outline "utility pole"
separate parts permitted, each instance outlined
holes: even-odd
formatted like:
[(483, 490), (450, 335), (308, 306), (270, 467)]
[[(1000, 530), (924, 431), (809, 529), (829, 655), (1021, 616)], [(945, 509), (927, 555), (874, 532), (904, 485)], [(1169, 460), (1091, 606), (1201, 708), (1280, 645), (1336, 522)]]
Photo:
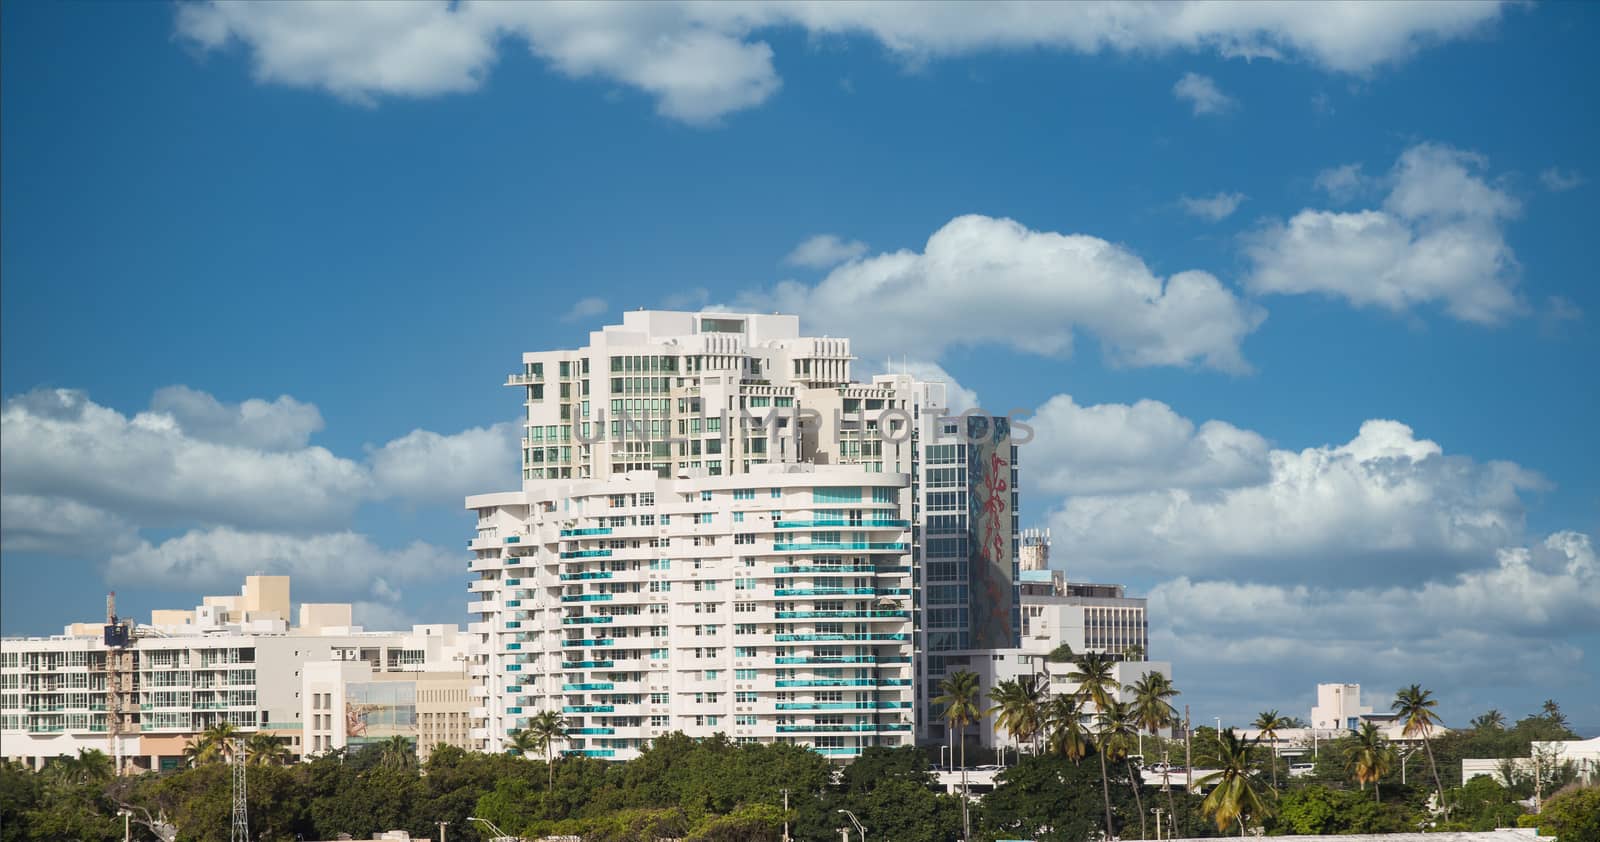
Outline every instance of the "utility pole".
[(1162, 817), (1165, 811), (1161, 808), (1157, 807), (1152, 810), (1156, 817), (1156, 828), (1157, 834), (1156, 838), (1157, 842), (1162, 839)]
[(1186, 704), (1184, 710), (1186, 788), (1186, 792), (1193, 793), (1192, 737), (1189, 705)]
[(446, 829), (450, 821), (440, 821), (436, 823), (439, 830), (439, 842), (445, 842), (446, 834)]
[(789, 790), (786, 788), (781, 790), (783, 797), (784, 820), (782, 842), (789, 842), (789, 819), (788, 815), (789, 807)]

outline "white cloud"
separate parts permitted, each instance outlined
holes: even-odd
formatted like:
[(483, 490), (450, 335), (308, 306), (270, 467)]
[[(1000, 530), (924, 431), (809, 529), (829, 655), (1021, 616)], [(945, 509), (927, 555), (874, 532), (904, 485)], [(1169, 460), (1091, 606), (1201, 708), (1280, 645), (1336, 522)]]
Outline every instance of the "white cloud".
[(866, 360), (911, 351), (922, 359), (936, 359), (948, 345), (1000, 344), (1031, 353), (1060, 356), (1071, 353), (1075, 327), (1095, 334), (1112, 362), (1135, 366), (1199, 364), (1233, 372), (1247, 369), (1239, 344), (1264, 319), (1264, 313), (1239, 299), (1210, 273), (1190, 270), (1159, 278), (1132, 252), (1094, 236), (1033, 231), (1012, 220), (973, 215), (955, 218), (930, 237), (921, 253), (905, 250), (866, 257), (838, 267), (815, 285), (787, 281), (768, 291), (746, 294), (736, 302), (742, 308), (799, 313), (808, 324), (832, 334), (852, 337), (855, 350)]
[[(1531, 547), (1510, 547), (1489, 555), (1482, 566), (1420, 583), (1398, 585), (1352, 577), (1343, 582), (1311, 586), (1271, 585), (1179, 578), (1160, 584), (1150, 594), (1153, 649), (1177, 662), (1191, 679), (1187, 689), (1224, 706), (1231, 717), (1246, 717), (1276, 704), (1297, 712), (1309, 706), (1315, 682), (1346, 679), (1363, 683), (1364, 702), (1384, 710), (1392, 688), (1420, 681), (1457, 705), (1475, 690), (1515, 688), (1539, 699), (1575, 684), (1583, 673), (1583, 652), (1572, 640), (1600, 628), (1600, 570), (1589, 535), (1562, 531)], [(1267, 673), (1277, 686), (1302, 686), (1301, 701), (1262, 699), (1260, 676)]]
[(300, 402), (285, 394), (272, 402), (251, 398), (239, 404), (223, 404), (210, 394), (179, 385), (157, 389), (149, 406), (153, 413), (163, 413), (174, 418), (185, 433), (200, 440), (270, 451), (296, 450), (306, 446), (312, 434), (323, 429), (324, 421), (316, 406)]
[(1246, 254), (1254, 264), (1247, 283), (1262, 293), (1319, 293), (1341, 297), (1358, 306), (1375, 306), (1400, 314), (1423, 304), (1439, 304), (1456, 319), (1493, 325), (1524, 309), (1517, 295), (1517, 261), (1504, 233), (1504, 221), (1519, 214), (1520, 205), (1512, 196), (1484, 181), (1479, 172), (1487, 165), (1480, 156), (1438, 145), (1421, 144), (1404, 151), (1387, 180), (1389, 191), (1381, 209), (1347, 212), (1303, 210), (1285, 223), (1272, 223), (1247, 238)]
[[(301, 529), (340, 522), (349, 516), (367, 490), (369, 481), (365, 468), (317, 446), (279, 453), (198, 438), (187, 433), (175, 415), (150, 411), (130, 417), (90, 401), (84, 393), (70, 390), (38, 390), (8, 399), (4, 408), (0, 448), (6, 468), (0, 486), (5, 494), (63, 498), (120, 515), (147, 528), (197, 523), (228, 523), (252, 527)], [(225, 423), (205, 429), (221, 437), (263, 437), (282, 442), (285, 428), (278, 424), (229, 426)]]
[[(1143, 489), (1125, 482), (1126, 493), (1086, 493), (1071, 497), (1049, 517), (1060, 553), (1099, 576), (1128, 574), (1233, 576), (1263, 581), (1352, 582), (1379, 575), (1384, 581), (1425, 580), (1438, 572), (1465, 569), (1519, 539), (1524, 523), (1523, 491), (1545, 487), (1540, 476), (1509, 462), (1479, 463), (1465, 457), (1445, 455), (1437, 443), (1415, 438), (1410, 428), (1395, 421), (1373, 420), (1363, 423), (1358, 436), (1343, 445), (1269, 452), (1267, 476), (1259, 482), (1216, 490), (1195, 489), (1159, 480)], [(1237, 478), (1246, 478), (1255, 443), (1240, 431), (1229, 430), (1221, 466), (1238, 466)], [(1065, 468), (1036, 457), (1033, 463), (1042, 476), (1072, 476), (1070, 456)], [(1199, 475), (1229, 474), (1210, 464)], [(1137, 478), (1140, 466), (1122, 468)], [(1184, 442), (1168, 432), (1166, 440)]]
[(784, 258), (784, 263), (812, 268), (824, 269), (859, 257), (867, 252), (868, 248), (866, 243), (859, 241), (845, 241), (833, 234), (820, 234), (809, 238), (801, 243)]
[(1362, 172), (1362, 166), (1358, 163), (1352, 163), (1324, 170), (1318, 174), (1315, 180), (1316, 186), (1324, 191), (1335, 201), (1344, 202), (1352, 200), (1358, 196), (1367, 188), (1369, 181)]
[(1576, 188), (1584, 184), (1585, 180), (1581, 173), (1574, 170), (1564, 171), (1558, 168), (1552, 167), (1542, 171), (1539, 176), (1541, 184), (1548, 190), (1555, 192), (1565, 192)]
[(1237, 101), (1222, 92), (1217, 86), (1214, 80), (1207, 76), (1190, 72), (1181, 77), (1173, 86), (1173, 95), (1180, 100), (1190, 103), (1195, 115), (1218, 114), (1231, 110), (1237, 105)]
[[(970, 409), (976, 409), (981, 407), (978, 394), (973, 390), (966, 387), (941, 366), (927, 360), (908, 360), (892, 361), (886, 371), (897, 373), (903, 372), (921, 381), (943, 383), (946, 387), (946, 409), (953, 414), (959, 414)], [(1004, 410), (990, 410), (1002, 414)]]
[(1269, 445), (1260, 435), (1220, 421), (1207, 421), (1198, 428), (1160, 401), (1142, 400), (1134, 404), (1103, 404), (1080, 407), (1069, 394), (1052, 397), (1026, 422), (1034, 428), (1034, 438), (1026, 448), (1028, 483), (1046, 492), (1091, 495), (1165, 488), (1205, 489), (1259, 484), (1269, 477)]
[(379, 548), (366, 536), (347, 531), (301, 536), (221, 528), (191, 531), (155, 545), (143, 541), (137, 548), (111, 556), (105, 576), (110, 584), (136, 583), (142, 586), (188, 591), (236, 587), (243, 576), (259, 573), (292, 576), (298, 593), (348, 595), (353, 592), (370, 593), (380, 600), (394, 601), (389, 582), (422, 579), (460, 572), (460, 555), (419, 541), (398, 549)]
[(110, 513), (67, 499), (8, 493), (0, 496), (0, 548), (7, 552), (28, 552), (59, 555), (81, 555), (89, 535), (96, 550), (116, 552), (128, 549), (137, 543), (136, 531), (131, 523)]
[(382, 496), (460, 506), (466, 495), (519, 488), (518, 467), (521, 460), (519, 443), (520, 425), (505, 421), (487, 428), (472, 428), (449, 436), (418, 429), (371, 452), (370, 459), (377, 493)]
[(1220, 192), (1212, 196), (1195, 198), (1186, 196), (1180, 198), (1180, 203), (1185, 211), (1191, 215), (1214, 222), (1222, 220), (1233, 214), (1247, 197), (1241, 193), (1232, 193)]
[(1299, 59), (1335, 72), (1364, 73), (1407, 57), (1428, 44), (1465, 37), (1499, 19), (1501, 4), (1469, 2), (1340, 4), (1195, 2), (1158, 4), (928, 3), (910, 11), (905, 4), (882, 2), (823, 4), (800, 1), (759, 3), (524, 4), (419, 0), (402, 4), (283, 2), (272, 3), (202, 2), (179, 5), (176, 27), (181, 38), (204, 51), (218, 50), (237, 40), (248, 48), (258, 81), (322, 89), (348, 100), (368, 103), (383, 95), (424, 96), (475, 90), (487, 76), (503, 39), (520, 42), (567, 77), (600, 79), (634, 88), (654, 97), (660, 114), (702, 125), (768, 100), (781, 87), (770, 46), (754, 37), (761, 30), (798, 28), (812, 35), (867, 36), (907, 64), (992, 50), (1055, 49), (1084, 53), (1142, 54), (1181, 50), (1247, 58)]
[(608, 311), (608, 305), (605, 299), (597, 297), (584, 297), (576, 302), (560, 320), (564, 322), (572, 322), (594, 318), (603, 314)]

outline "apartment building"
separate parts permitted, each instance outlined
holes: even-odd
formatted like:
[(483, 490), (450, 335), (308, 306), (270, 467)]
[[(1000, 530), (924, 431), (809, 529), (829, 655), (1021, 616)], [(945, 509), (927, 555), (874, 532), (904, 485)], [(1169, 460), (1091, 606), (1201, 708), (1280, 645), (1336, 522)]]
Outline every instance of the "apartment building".
[(906, 745), (922, 733), (917, 714), (927, 707), (927, 654), (1015, 643), (1021, 638), (1016, 598), (1017, 470), (1007, 419), (975, 415), (946, 418), (945, 386), (891, 373), (861, 384), (852, 380), (849, 339), (801, 336), (795, 315), (639, 311), (593, 333), (583, 349), (530, 352), (506, 384), (521, 390), (526, 410), (522, 489), (467, 498), (479, 521), (469, 566), (478, 700), (473, 735), (479, 747), (495, 752), (539, 710), (566, 713), (572, 752), (624, 760), (662, 733), (727, 734), (740, 741), (793, 741), (845, 759), (869, 745)]
[[(0, 642), (0, 755), (37, 766), (50, 758), (93, 748), (112, 756), (120, 770), (176, 769), (193, 738), (217, 723), (229, 723), (245, 734), (264, 732), (281, 738), (296, 755), (304, 750), (302, 675), (307, 663), (343, 659), (385, 670), (419, 670), (451, 659), (457, 629), (452, 626), (419, 626), (408, 632), (368, 632), (352, 624), (349, 604), (302, 604), (299, 625), (290, 626), (289, 577), (251, 576), (239, 595), (207, 597), (192, 610), (157, 610), (149, 622), (75, 623), (53, 637), (9, 637)], [(463, 660), (453, 661), (459, 675)]]

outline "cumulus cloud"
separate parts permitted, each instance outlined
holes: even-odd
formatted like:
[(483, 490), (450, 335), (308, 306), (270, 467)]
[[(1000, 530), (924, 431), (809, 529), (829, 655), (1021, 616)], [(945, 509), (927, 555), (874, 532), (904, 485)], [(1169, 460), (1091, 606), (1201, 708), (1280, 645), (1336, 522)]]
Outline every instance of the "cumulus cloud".
[(93, 536), (93, 543), (98, 549), (116, 552), (129, 549), (137, 543), (135, 526), (126, 520), (111, 513), (68, 499), (8, 493), (0, 496), (0, 549), (9, 552), (26, 552), (61, 555), (76, 555), (82, 552), (86, 536)]
[(820, 269), (828, 268), (859, 257), (869, 249), (866, 243), (859, 241), (845, 241), (833, 234), (820, 234), (809, 238), (801, 243), (785, 257), (784, 262), (788, 264)]
[[(1271, 582), (1343, 582), (1378, 574), (1390, 581), (1421, 581), (1441, 571), (1464, 569), (1520, 539), (1525, 521), (1521, 492), (1545, 487), (1542, 477), (1512, 463), (1446, 455), (1436, 442), (1416, 438), (1410, 428), (1396, 421), (1370, 420), (1349, 443), (1295, 451), (1271, 449), (1264, 480), (1214, 491), (1163, 484), (1128, 492), (1073, 495), (1049, 519), (1063, 556), (1102, 574), (1137, 572), (1160, 576), (1180, 574), (1246, 578)], [(1218, 461), (1224, 466), (1243, 465), (1234, 476), (1244, 478), (1254, 441), (1228, 430), (1236, 450)], [(1071, 472), (1036, 457), (1034, 463), (1044, 476), (1071, 476)], [(1206, 471), (1228, 475), (1209, 465)]]
[(1582, 671), (1583, 652), (1571, 639), (1600, 629), (1600, 568), (1590, 536), (1570, 531), (1556, 533), (1533, 545), (1504, 548), (1488, 556), (1483, 566), (1408, 586), (1354, 576), (1339, 584), (1277, 585), (1177, 578), (1159, 585), (1150, 594), (1153, 648), (1182, 665), (1194, 689), (1232, 709), (1223, 711), (1241, 719), (1275, 702), (1260, 698), (1258, 676), (1269, 671), (1279, 686), (1303, 686), (1303, 697), (1275, 701), (1291, 711), (1309, 706), (1315, 682), (1345, 679), (1362, 683), (1367, 703), (1383, 709), (1393, 688), (1420, 681), (1448, 699), (1458, 700), (1479, 688), (1532, 687), (1542, 696), (1572, 685)]
[(306, 446), (312, 434), (324, 429), (324, 421), (317, 407), (284, 395), (270, 402), (254, 398), (235, 404), (224, 404), (208, 393), (180, 385), (157, 389), (149, 406), (152, 412), (171, 416), (185, 433), (200, 440), (272, 451), (296, 450)]
[(1035, 431), (1027, 450), (1028, 483), (1047, 492), (1081, 495), (1095, 495), (1164, 488), (1207, 489), (1260, 484), (1269, 478), (1269, 444), (1257, 434), (1214, 419), (1197, 427), (1162, 401), (1142, 400), (1134, 404), (1103, 404), (1080, 407), (1069, 394), (1051, 397), (1027, 422)]
[(1542, 171), (1539, 176), (1541, 184), (1548, 190), (1554, 192), (1565, 192), (1580, 186), (1586, 182), (1581, 173), (1571, 170), (1563, 170), (1553, 167)]
[(518, 466), (520, 462), (520, 425), (508, 422), (485, 428), (472, 428), (449, 436), (419, 429), (375, 449), (370, 456), (373, 477), (379, 494), (420, 502), (433, 502), (443, 505), (460, 504), (466, 495), (518, 487)]
[[(964, 386), (944, 368), (936, 363), (923, 360), (908, 360), (892, 361), (884, 370), (893, 373), (906, 373), (920, 381), (942, 383), (946, 386), (946, 409), (953, 414), (959, 414), (970, 409), (981, 408), (979, 397), (975, 391)], [(1004, 410), (991, 410), (1003, 414)]]
[(1253, 265), (1246, 283), (1256, 291), (1266, 293), (1316, 293), (1339, 297), (1357, 306), (1372, 306), (1400, 314), (1422, 305), (1437, 304), (1458, 320), (1494, 325), (1525, 309), (1517, 294), (1517, 261), (1503, 231), (1506, 221), (1521, 212), (1518, 200), (1482, 179), (1486, 162), (1481, 156), (1435, 144), (1421, 144), (1405, 150), (1386, 180), (1389, 190), (1381, 208), (1351, 212), (1303, 210), (1285, 223), (1271, 223), (1246, 238), (1246, 253)]
[(1361, 163), (1352, 163), (1324, 170), (1316, 176), (1315, 185), (1328, 194), (1330, 198), (1338, 202), (1346, 202), (1355, 199), (1367, 188), (1369, 181), (1363, 173)]
[[(0, 448), (6, 469), (0, 483), (4, 493), (63, 498), (122, 516), (150, 528), (194, 523), (227, 523), (256, 528), (301, 529), (340, 522), (350, 515), (370, 485), (365, 469), (318, 446), (277, 452), (196, 437), (185, 430), (177, 415), (149, 411), (129, 417), (91, 401), (84, 392), (59, 389), (34, 391), (7, 400), (1, 418)], [(283, 439), (282, 427), (223, 424), (205, 427), (209, 436)]]
[(1237, 103), (1233, 98), (1223, 93), (1212, 78), (1204, 75), (1188, 72), (1174, 84), (1173, 94), (1177, 99), (1190, 103), (1195, 116), (1224, 113), (1236, 107)]
[(1220, 192), (1212, 196), (1195, 198), (1186, 196), (1180, 198), (1180, 203), (1184, 210), (1191, 215), (1214, 222), (1222, 220), (1233, 214), (1247, 197), (1241, 193)]
[(584, 297), (576, 302), (560, 319), (564, 322), (572, 322), (594, 318), (603, 314), (607, 311), (608, 307), (606, 300), (598, 297)]
[(907, 64), (994, 50), (1054, 49), (1079, 53), (1141, 54), (1179, 50), (1232, 57), (1301, 60), (1334, 72), (1363, 74), (1411, 55), (1425, 45), (1468, 36), (1499, 19), (1500, 3), (1342, 4), (1197, 2), (1156, 4), (929, 3), (909, 12), (905, 4), (882, 2), (827, 4), (800, 2), (745, 3), (533, 4), (423, 0), (402, 4), (285, 2), (262, 4), (218, 1), (180, 4), (176, 28), (181, 39), (205, 52), (238, 42), (249, 51), (254, 77), (263, 82), (321, 89), (353, 102), (370, 103), (383, 96), (430, 96), (478, 89), (488, 74), (502, 42), (520, 43), (563, 75), (622, 84), (654, 97), (660, 114), (694, 124), (710, 124), (727, 114), (764, 103), (781, 88), (772, 48), (756, 34), (768, 30), (798, 29), (813, 36), (867, 37)]
[(420, 579), (459, 572), (459, 554), (419, 541), (397, 549), (380, 548), (364, 535), (346, 531), (300, 536), (220, 528), (190, 531), (155, 545), (143, 541), (135, 548), (114, 555), (108, 560), (106, 578), (110, 584), (130, 584), (187, 591), (235, 587), (242, 577), (258, 572), (292, 576), (297, 586), (312, 594), (370, 593), (379, 598), (392, 595), (388, 582)]
[(1075, 328), (1095, 334), (1110, 361), (1131, 366), (1202, 365), (1231, 372), (1248, 369), (1239, 345), (1263, 320), (1265, 313), (1239, 299), (1211, 273), (1190, 270), (1160, 278), (1135, 253), (1094, 236), (1033, 231), (1012, 220), (971, 215), (954, 219), (932, 235), (921, 252), (905, 250), (865, 257), (836, 268), (814, 286), (792, 281), (739, 297), (737, 307), (800, 313), (808, 324), (832, 334), (850, 336), (859, 354), (868, 359), (915, 350), (919, 357), (935, 360), (948, 345), (1000, 344), (1034, 354), (1065, 356), (1072, 352)]

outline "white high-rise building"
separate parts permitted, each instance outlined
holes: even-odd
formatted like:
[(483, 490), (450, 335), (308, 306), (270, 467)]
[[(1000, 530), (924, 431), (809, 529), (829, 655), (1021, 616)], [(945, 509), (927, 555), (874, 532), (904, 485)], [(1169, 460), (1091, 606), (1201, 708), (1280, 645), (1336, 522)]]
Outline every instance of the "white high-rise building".
[(918, 716), (928, 709), (928, 653), (1016, 645), (1016, 460), (1005, 419), (945, 417), (945, 385), (892, 374), (855, 384), (848, 339), (800, 336), (797, 316), (638, 311), (592, 334), (584, 349), (527, 353), (507, 385), (522, 389), (526, 407), (522, 490), (468, 497), (479, 518), (470, 569), (480, 707), (474, 710), (478, 746), (495, 752), (537, 712), (556, 709), (568, 717), (570, 751), (621, 760), (633, 756), (654, 737), (677, 729), (698, 737), (722, 732), (742, 741), (790, 741), (845, 759), (872, 745), (905, 745), (924, 732)]

